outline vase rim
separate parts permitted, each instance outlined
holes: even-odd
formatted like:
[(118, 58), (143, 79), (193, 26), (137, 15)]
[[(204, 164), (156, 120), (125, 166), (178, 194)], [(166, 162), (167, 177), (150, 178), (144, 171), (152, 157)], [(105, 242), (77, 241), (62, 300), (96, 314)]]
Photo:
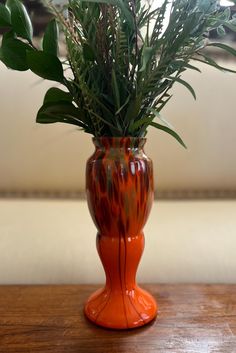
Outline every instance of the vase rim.
[(142, 137), (128, 136), (122, 136), (118, 137), (114, 136), (104, 136), (96, 137), (94, 135), (92, 139), (94, 140), (105, 139), (110, 139), (114, 140), (112, 139), (119, 140), (123, 139), (126, 140), (128, 139), (133, 140), (147, 140), (147, 138), (146, 137)]
[(142, 148), (145, 144), (147, 139), (144, 137), (134, 137), (130, 136), (118, 137), (101, 136), (103, 137), (93, 137), (92, 140), (93, 142), (96, 147), (109, 148)]

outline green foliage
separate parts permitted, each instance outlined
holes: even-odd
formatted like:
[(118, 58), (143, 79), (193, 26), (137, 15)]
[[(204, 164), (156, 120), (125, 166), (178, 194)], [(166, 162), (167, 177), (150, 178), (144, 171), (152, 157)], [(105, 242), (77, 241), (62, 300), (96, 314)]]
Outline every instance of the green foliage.
[[(30, 70), (42, 78), (59, 82), (66, 88), (67, 92), (57, 88), (52, 88), (46, 93), (43, 105), (37, 114), (37, 122), (45, 124), (59, 122), (72, 124), (95, 136), (131, 136), (142, 137), (146, 135), (148, 128), (152, 126), (169, 134), (185, 147), (184, 142), (163, 117), (159, 114), (172, 97), (170, 91), (175, 83), (183, 85), (196, 99), (194, 89), (181, 76), (187, 70), (201, 71), (192, 64), (192, 60), (201, 62), (221, 70), (235, 72), (231, 69), (222, 67), (203, 51), (207, 47), (213, 46), (236, 56), (236, 50), (222, 42), (210, 42), (207, 37), (210, 30), (216, 29), (222, 39), (226, 28), (236, 31), (236, 18), (231, 16), (230, 8), (219, 11), (218, 0), (174, 0), (171, 4), (170, 0), (164, 0), (161, 6), (154, 8), (149, 5), (145, 5), (139, 0), (69, 0), (67, 5), (61, 7), (54, 5), (52, 1), (45, 0), (45, 5), (55, 17), (48, 25), (44, 35), (41, 48), (36, 48), (32, 42), (32, 25), (26, 10), (20, 0), (8, 0), (6, 5), (0, 5), (0, 27), (6, 27), (10, 30), (4, 35), (0, 52), (0, 58), (9, 68), (17, 70)], [(64, 36), (67, 52), (67, 57), (64, 66), (58, 57), (58, 44), (59, 30)], [(165, 18), (170, 13), (169, 24), (165, 27)], [(67, 67), (72, 74), (67, 74)]]
[(57, 23), (55, 19), (51, 20), (53, 21), (50, 21), (46, 29), (43, 39), (43, 51), (53, 55), (56, 56), (58, 55), (58, 43), (59, 31)]
[(31, 50), (31, 47), (25, 43), (15, 38), (12, 32), (9, 32), (3, 36), (2, 42), (2, 46), (0, 50), (0, 60), (9, 68), (20, 71), (25, 71), (29, 69), (26, 56), (27, 50)]
[(0, 2), (0, 26), (3, 27), (10, 27), (11, 25), (11, 15), (9, 9), (2, 4)]
[(27, 51), (27, 62), (31, 71), (35, 73), (37, 75), (45, 79), (55, 81), (62, 83), (63, 83), (64, 80), (63, 69), (62, 65), (59, 59), (55, 56), (44, 51), (29, 50), (31, 51)]
[(7, 0), (6, 7), (10, 10), (11, 16), (11, 21), (12, 27), (14, 31), (18, 36), (27, 40), (30, 42), (32, 41), (33, 31), (31, 21), (27, 12), (23, 4), (18, 0)]
[(44, 104), (51, 103), (55, 103), (59, 101), (68, 102), (72, 103), (73, 99), (73, 98), (70, 94), (70, 93), (63, 91), (61, 89), (53, 87), (54, 88), (50, 88), (47, 92), (44, 99)]
[(44, 104), (40, 109), (37, 115), (36, 122), (44, 124), (60, 122), (67, 123), (79, 126), (86, 130), (86, 126), (81, 119), (82, 118), (79, 111), (72, 103), (64, 101), (59, 101), (55, 102), (45, 103)]

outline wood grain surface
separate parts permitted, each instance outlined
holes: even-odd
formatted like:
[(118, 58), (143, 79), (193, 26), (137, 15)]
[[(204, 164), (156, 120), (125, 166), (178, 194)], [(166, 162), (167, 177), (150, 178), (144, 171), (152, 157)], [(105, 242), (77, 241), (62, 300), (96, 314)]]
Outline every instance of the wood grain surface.
[(83, 317), (83, 304), (90, 293), (95, 290), (97, 286), (73, 285), (69, 286), (0, 286), (0, 353), (91, 353), (176, 353), (236, 353), (236, 285), (151, 285), (145, 286), (156, 298), (159, 304), (159, 314), (157, 320), (143, 328), (125, 331), (106, 330), (95, 326)]

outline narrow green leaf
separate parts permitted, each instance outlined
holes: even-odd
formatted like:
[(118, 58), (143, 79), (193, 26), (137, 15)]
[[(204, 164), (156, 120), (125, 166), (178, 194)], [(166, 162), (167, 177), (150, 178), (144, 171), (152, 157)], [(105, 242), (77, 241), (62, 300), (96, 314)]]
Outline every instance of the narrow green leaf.
[(181, 138), (176, 132), (169, 128), (160, 124), (153, 122), (151, 122), (150, 125), (156, 128), (166, 132), (167, 133), (174, 137), (183, 147), (187, 149), (187, 147)]
[(59, 59), (55, 56), (51, 54), (46, 53), (42, 51), (37, 51), (33, 50), (35, 51), (28, 51), (27, 54), (27, 60), (30, 70), (36, 74), (37, 75), (45, 79), (55, 81), (62, 83), (64, 81), (63, 68), (61, 63)]
[[(109, 118), (107, 119), (111, 119), (115, 116), (114, 115), (110, 110), (103, 102), (92, 90), (87, 89), (87, 92), (86, 92), (92, 100), (98, 104), (101, 109), (106, 115)], [(78, 83), (74, 81), (73, 80), (73, 83), (80, 91), (80, 87)], [(98, 118), (101, 119), (101, 117)]]
[(0, 3), (0, 27), (7, 27), (11, 26), (11, 15), (9, 9), (7, 7)]
[(233, 48), (225, 44), (221, 43), (211, 43), (206, 45), (209, 46), (217, 47), (224, 50), (233, 55), (236, 56), (236, 50)]
[(56, 103), (61, 101), (62, 102), (72, 102), (73, 98), (69, 92), (66, 92), (58, 88), (54, 87), (52, 88), (50, 88), (45, 95), (44, 100), (44, 104), (51, 103)]
[(84, 43), (83, 46), (83, 51), (84, 59), (87, 61), (94, 61), (95, 59), (95, 55), (93, 49), (86, 43)]
[(29, 67), (27, 61), (26, 53), (31, 50), (30, 46), (17, 39), (11, 37), (5, 38), (7, 34), (3, 36), (2, 45), (1, 49), (0, 50), (0, 60), (9, 68), (15, 70), (21, 71), (25, 71), (29, 69)]
[(152, 123), (156, 116), (163, 124), (164, 124), (171, 129), (173, 129), (173, 127), (161, 116), (159, 112), (152, 108), (149, 108), (148, 111), (149, 111), (154, 115), (152, 116), (147, 117), (136, 121), (130, 128), (130, 129), (132, 132), (138, 129), (143, 126), (144, 126), (146, 130), (147, 126), (151, 124)]
[(121, 132), (118, 127), (117, 127), (107, 120), (105, 119), (104, 118), (93, 111), (92, 110), (88, 110), (89, 114), (93, 115), (95, 117), (103, 122), (103, 123), (111, 128), (111, 131), (113, 131), (119, 134), (121, 133)]
[(201, 73), (201, 70), (198, 68), (188, 63), (186, 63), (183, 61), (182, 60), (183, 66), (184, 68), (188, 68), (196, 71), (200, 73)]
[(143, 47), (142, 56), (142, 66), (140, 70), (138, 71), (140, 72), (144, 72), (152, 57), (153, 53), (153, 48), (151, 47), (145, 47), (144, 49)]
[(160, 120), (161, 120), (161, 122), (170, 128), (173, 129), (173, 128), (169, 122), (165, 119), (163, 118), (159, 111), (156, 110), (152, 108), (150, 108), (149, 111), (156, 117)]
[(232, 73), (236, 73), (236, 71), (228, 68), (223, 67), (217, 64), (213, 59), (206, 55), (198, 53), (198, 55), (204, 58), (206, 60), (202, 60), (198, 58), (193, 58), (193, 60), (198, 61), (205, 64), (213, 67), (219, 70)]
[(81, 0), (82, 2), (107, 4), (117, 6), (121, 9), (121, 13), (125, 16), (127, 22), (130, 28), (134, 28), (134, 20), (131, 12), (129, 6), (126, 6), (127, 2), (124, 2), (124, 0)]
[(116, 111), (115, 114), (116, 115), (118, 115), (126, 106), (129, 102), (131, 98), (131, 97), (132, 96), (128, 95), (127, 99), (126, 99), (124, 104), (119, 108), (120, 109)]
[(226, 32), (223, 26), (219, 26), (217, 29), (217, 34), (221, 37), (225, 36), (226, 34)]
[(166, 77), (166, 78), (171, 80), (175, 82), (177, 82), (185, 86), (190, 92), (196, 101), (196, 95), (194, 90), (190, 84), (183, 80), (178, 77)]
[(57, 23), (55, 19), (54, 19), (50, 21), (46, 29), (43, 39), (43, 51), (50, 54), (57, 56), (58, 54), (58, 45), (59, 31)]
[[(120, 7), (121, 11), (125, 16), (127, 22), (130, 28), (133, 29), (135, 28), (135, 25), (133, 16), (130, 10), (129, 3), (124, 1), (125, 0), (116, 0), (118, 6)], [(127, 3), (127, 7), (126, 5)]]
[(234, 32), (236, 32), (236, 20), (234, 17), (234, 19), (228, 22), (223, 22), (222, 24), (226, 27), (233, 31)]
[(130, 122), (132, 126), (133, 121), (137, 118), (137, 117), (140, 111), (142, 103), (142, 99), (141, 96), (139, 96), (132, 99), (131, 99), (127, 110), (126, 115), (124, 119), (125, 124), (128, 125), (129, 125)]
[(116, 106), (116, 110), (119, 110), (120, 106), (120, 94), (118, 85), (116, 77), (115, 71), (116, 70), (112, 69), (112, 88), (113, 94), (115, 98)]
[(161, 111), (169, 101), (172, 97), (172, 95), (171, 95), (167, 97), (165, 97), (165, 101), (163, 97), (163, 101), (158, 103), (159, 107), (158, 105), (158, 111)]
[(143, 118), (134, 122), (130, 127), (130, 131), (132, 132), (138, 129), (144, 125), (146, 125), (146, 128), (154, 119), (154, 117), (145, 117), (147, 118)]
[(27, 40), (31, 43), (32, 42), (33, 30), (31, 21), (25, 7), (20, 0), (7, 0), (6, 6), (10, 9), (11, 13), (11, 22), (14, 30), (17, 35)]
[(117, 5), (117, 0), (81, 0), (81, 2), (99, 3), (103, 4), (101, 3), (113, 5)]
[[(197, 6), (199, 10), (206, 14), (216, 11), (218, 6), (218, 1), (212, 0), (198, 0), (197, 3)], [(195, 4), (196, 2), (197, 1), (193, 1), (193, 4)]]
[(226, 22), (230, 20), (231, 15), (231, 11), (230, 7), (226, 7), (226, 8), (223, 13), (223, 18)]

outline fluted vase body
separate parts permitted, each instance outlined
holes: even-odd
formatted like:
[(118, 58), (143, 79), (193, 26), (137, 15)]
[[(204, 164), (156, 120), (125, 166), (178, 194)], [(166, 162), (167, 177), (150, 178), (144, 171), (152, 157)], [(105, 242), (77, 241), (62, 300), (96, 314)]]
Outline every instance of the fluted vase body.
[(157, 306), (153, 297), (147, 292), (137, 286), (136, 281), (137, 268), (144, 249), (144, 239), (143, 228), (147, 220), (153, 201), (153, 171), (152, 162), (145, 154), (143, 149), (146, 139), (142, 138), (94, 138), (95, 152), (87, 162), (86, 179), (87, 200), (90, 212), (98, 231), (97, 236), (97, 249), (106, 274), (106, 284), (89, 298), (85, 306), (85, 314), (93, 322), (104, 327), (120, 329), (132, 328), (144, 325), (154, 319), (157, 313)]

